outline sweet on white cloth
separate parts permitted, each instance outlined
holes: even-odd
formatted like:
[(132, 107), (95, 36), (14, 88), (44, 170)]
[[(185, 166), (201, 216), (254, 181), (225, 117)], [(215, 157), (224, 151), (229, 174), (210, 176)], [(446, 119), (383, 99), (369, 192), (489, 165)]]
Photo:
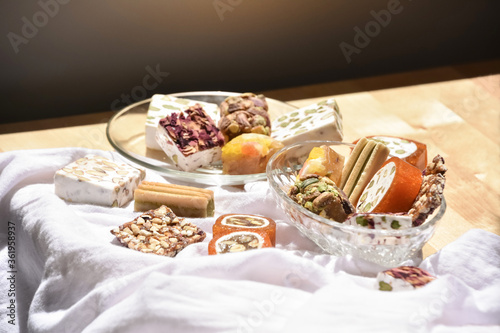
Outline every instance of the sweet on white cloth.
[[(277, 223), (277, 248), (215, 256), (207, 256), (207, 244), (211, 237), (211, 227), (215, 218), (191, 219), (208, 233), (205, 241), (188, 247), (173, 258), (141, 253), (121, 246), (108, 230), (136, 217), (132, 203), (122, 209), (67, 203), (54, 194), (53, 175), (58, 168), (88, 153), (95, 153), (115, 159), (120, 157), (116, 153), (75, 148), (9, 152), (0, 154), (0, 220), (2, 224), (0, 250), (0, 277), (3, 287), (9, 276), (7, 262), (7, 223), (15, 224), (16, 286), (16, 326), (9, 324), (7, 307), (11, 299), (5, 287), (0, 294), (0, 332), (236, 332), (332, 331), (456, 332), (490, 332), (500, 330), (500, 237), (482, 230), (469, 231), (456, 241), (422, 262), (420, 266), (439, 278), (420, 290), (404, 292), (382, 292), (374, 289), (376, 273), (384, 268), (348, 256), (339, 258), (325, 254), (314, 244), (285, 223), (285, 215), (276, 208), (264, 181), (247, 184), (243, 187), (209, 187), (215, 191), (216, 216), (226, 213), (253, 213), (272, 217)], [(169, 182), (153, 172), (148, 172), (146, 180)]]

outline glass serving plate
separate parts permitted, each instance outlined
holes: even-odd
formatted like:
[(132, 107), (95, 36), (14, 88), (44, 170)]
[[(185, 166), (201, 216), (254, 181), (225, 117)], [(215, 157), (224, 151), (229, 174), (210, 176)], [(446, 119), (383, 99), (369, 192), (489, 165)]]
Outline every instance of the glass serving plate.
[(321, 217), (304, 208), (292, 200), (287, 194), (290, 187), (294, 184), (296, 177), (312, 148), (325, 144), (330, 146), (338, 153), (348, 157), (354, 144), (329, 141), (306, 141), (285, 147), (272, 156), (267, 165), (267, 175), (272, 194), (278, 205), (287, 215), (288, 223), (294, 226), (304, 235), (313, 241), (326, 252), (338, 256), (350, 255), (388, 267), (395, 267), (410, 259), (420, 259), (422, 247), (432, 237), (438, 222), (444, 215), (446, 208), (446, 203), (443, 196), (441, 206), (420, 226), (401, 230), (388, 230), (370, 229), (359, 226), (348, 225)]
[[(180, 181), (210, 185), (240, 185), (253, 181), (266, 179), (266, 173), (243, 175), (222, 175), (222, 162), (216, 163), (204, 168), (200, 168), (192, 172), (187, 172), (177, 169), (171, 159), (162, 151), (147, 148), (145, 142), (145, 127), (147, 112), (151, 98), (130, 105), (113, 115), (107, 124), (106, 133), (109, 142), (119, 154), (128, 160), (141, 166), (155, 171), (164, 176), (174, 178)], [(176, 97), (213, 103), (218, 105), (229, 96), (238, 95), (242, 93), (216, 91), (201, 91), (169, 94)], [(266, 97), (269, 108), (269, 113), (272, 119), (297, 108), (289, 104)]]

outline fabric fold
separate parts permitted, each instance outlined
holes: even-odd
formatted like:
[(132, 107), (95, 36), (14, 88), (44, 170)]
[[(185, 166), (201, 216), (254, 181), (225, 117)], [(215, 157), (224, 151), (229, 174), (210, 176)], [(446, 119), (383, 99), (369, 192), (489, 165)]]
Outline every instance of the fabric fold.
[[(172, 258), (138, 252), (122, 246), (109, 231), (113, 228), (134, 219), (138, 214), (131, 203), (122, 208), (114, 208), (65, 202), (54, 194), (53, 176), (56, 170), (78, 158), (91, 153), (122, 160), (117, 153), (77, 148), (40, 150), (0, 153), (0, 254), (0, 280), (8, 280), (8, 225), (15, 225), (16, 326), (9, 324), (6, 310), (12, 298), (5, 292), (0, 293), (1, 332), (234, 332), (365, 331), (442, 332), (475, 330), (480, 331), (500, 326), (500, 236), (481, 230), (472, 230), (422, 262), (420, 266), (437, 276), (437, 280), (415, 291), (389, 293), (375, 290), (375, 274), (384, 268), (349, 256), (337, 257), (326, 254), (316, 245), (288, 224), (284, 212), (279, 211), (270, 194), (267, 182), (260, 181), (238, 186), (206, 186), (215, 192), (215, 217), (189, 219), (208, 234), (203, 242), (191, 245)], [(207, 246), (212, 236), (211, 229), (216, 217), (228, 213), (262, 214), (277, 222), (276, 248), (208, 257)], [(148, 170), (146, 179), (152, 181), (175, 182)]]

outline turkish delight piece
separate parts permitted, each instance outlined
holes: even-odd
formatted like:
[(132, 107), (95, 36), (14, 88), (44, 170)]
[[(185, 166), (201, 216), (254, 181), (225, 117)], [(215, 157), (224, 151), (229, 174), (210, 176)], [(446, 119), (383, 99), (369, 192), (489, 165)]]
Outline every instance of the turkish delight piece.
[(379, 170), (387, 159), (390, 150), (383, 144), (374, 140), (363, 138), (358, 141), (343, 168), (340, 188), (344, 191), (353, 205), (356, 205), (363, 191), (377, 171)]
[(206, 166), (213, 162), (220, 161), (221, 157), (221, 148), (224, 144), (224, 138), (214, 122), (199, 104), (180, 112), (175, 112), (161, 119), (158, 124), (158, 129), (156, 133), (156, 139), (163, 150), (172, 160), (179, 169), (185, 171), (192, 171), (200, 167)]
[(290, 188), (288, 192), (288, 196), (297, 203), (310, 211), (323, 217), (329, 219), (339, 222), (344, 222), (349, 215), (355, 212), (354, 206), (352, 205), (343, 191), (339, 189), (333, 181), (327, 177), (319, 177), (315, 175), (311, 175), (305, 179), (298, 179)]
[(220, 105), (220, 118), (218, 126), (224, 136), (225, 141), (227, 142), (244, 133), (256, 133), (266, 135), (271, 135), (271, 125), (272, 125), (268, 111), (268, 105), (264, 95), (258, 95), (251, 93), (245, 93), (240, 95), (227, 97)]
[(246, 251), (269, 247), (273, 247), (273, 245), (267, 234), (261, 231), (238, 231), (226, 234), (225, 234), (212, 238), (208, 246), (208, 255), (215, 255), (227, 253), (244, 252)]
[(437, 208), (442, 204), (443, 193), (446, 181), (445, 174), (447, 170), (444, 159), (439, 154), (433, 158), (424, 171), (424, 173), (421, 187), (415, 201), (408, 213), (412, 218), (414, 226), (418, 226), (424, 223), (427, 219), (434, 211)]
[(282, 143), (266, 135), (254, 133), (244, 133), (233, 139), (222, 148), (222, 157), (223, 174), (237, 175), (263, 173), (266, 169), (267, 163), (273, 154), (284, 147)]
[(163, 205), (169, 207), (176, 215), (186, 217), (210, 217), (214, 216), (214, 211), (215, 207), (214, 200), (214, 192), (207, 189), (202, 189), (189, 186), (143, 181), (134, 192), (134, 207), (135, 211), (146, 211), (151, 209), (155, 209)]
[(417, 141), (404, 138), (395, 137), (387, 136), (369, 136), (368, 138), (379, 141), (388, 147), (390, 151), (390, 156), (397, 157), (414, 166), (420, 170), (424, 170), (427, 165), (427, 150), (426, 145)]
[(424, 286), (430, 282), (437, 279), (424, 269), (412, 266), (401, 266), (395, 268), (389, 269), (378, 273), (376, 280), (376, 289), (384, 291), (394, 291), (413, 290)]
[(315, 174), (321, 176), (326, 176), (336, 183), (337, 185), (340, 184), (345, 158), (330, 147), (326, 145), (321, 145), (323, 146), (313, 148), (310, 152), (308, 158), (304, 163), (298, 175), (300, 179), (309, 174)]
[(321, 140), (342, 141), (343, 137), (342, 117), (338, 105), (334, 99), (329, 99), (295, 110), (289, 112), (272, 121), (272, 132), (271, 136), (277, 140), (281, 141), (285, 146), (302, 141), (311, 140)]
[(422, 182), (422, 174), (419, 169), (397, 157), (390, 157), (380, 169), (373, 177), (362, 193), (357, 205), (357, 212), (364, 212), (395, 213), (402, 212), (408, 212), (420, 190)]
[(87, 155), (58, 170), (54, 176), (55, 194), (65, 200), (70, 202), (92, 204), (117, 207), (121, 207), (128, 203), (133, 197), (134, 191), (140, 182), (145, 176), (145, 171), (141, 169), (125, 164), (112, 161), (104, 157), (96, 155)]
[(219, 119), (219, 108), (216, 104), (181, 98), (178, 98), (170, 95), (156, 94), (152, 96), (148, 109), (145, 125), (145, 144), (148, 149), (163, 150), (156, 140), (156, 133), (160, 119), (164, 118), (174, 112), (181, 112), (192, 106), (199, 104), (207, 113), (211, 117), (216, 124)]
[(173, 257), (186, 247), (195, 243), (202, 242), (206, 236), (206, 233), (196, 225), (188, 222), (182, 218), (177, 217), (166, 205), (159, 208), (145, 212), (138, 216), (133, 220), (111, 230), (110, 232), (124, 245), (131, 249), (146, 253), (152, 253), (158, 255)]
[(370, 229), (394, 230), (398, 230), (407, 229), (412, 227), (412, 220), (410, 216), (406, 214), (363, 213), (355, 213), (348, 217), (348, 219), (343, 223), (347, 225), (361, 226)]
[(233, 232), (240, 231), (261, 231), (267, 234), (272, 244), (275, 245), (276, 233), (276, 225), (275, 221), (267, 217), (249, 214), (226, 214), (218, 217), (213, 227), (213, 235), (216, 237)]

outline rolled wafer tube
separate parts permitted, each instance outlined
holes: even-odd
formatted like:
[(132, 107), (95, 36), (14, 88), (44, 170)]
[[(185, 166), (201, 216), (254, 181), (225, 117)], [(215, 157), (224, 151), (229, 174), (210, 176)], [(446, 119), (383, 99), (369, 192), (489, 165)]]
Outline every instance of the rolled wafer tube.
[(356, 205), (364, 189), (375, 174), (385, 162), (389, 154), (389, 149), (382, 143), (369, 139), (361, 138), (354, 148), (342, 172), (341, 188), (346, 194), (353, 205)]
[(425, 270), (418, 267), (410, 266), (401, 266), (390, 269), (378, 273), (376, 280), (376, 288), (383, 291), (394, 291), (413, 290), (424, 286), (437, 278), (435, 277)]
[(201, 189), (194, 187), (145, 181), (141, 183), (134, 193), (134, 207), (135, 211), (144, 211), (157, 208), (164, 205), (170, 208), (176, 215), (186, 217), (210, 217), (214, 215), (214, 208), (215, 208), (213, 191), (205, 189)]
[(163, 183), (144, 181), (139, 184), (138, 188), (141, 189), (152, 191), (166, 192), (185, 195), (192, 195), (193, 192), (197, 192), (194, 194), (202, 194), (209, 199), (208, 208), (209, 216), (213, 216), (214, 206), (214, 192), (211, 190), (181, 185)]

